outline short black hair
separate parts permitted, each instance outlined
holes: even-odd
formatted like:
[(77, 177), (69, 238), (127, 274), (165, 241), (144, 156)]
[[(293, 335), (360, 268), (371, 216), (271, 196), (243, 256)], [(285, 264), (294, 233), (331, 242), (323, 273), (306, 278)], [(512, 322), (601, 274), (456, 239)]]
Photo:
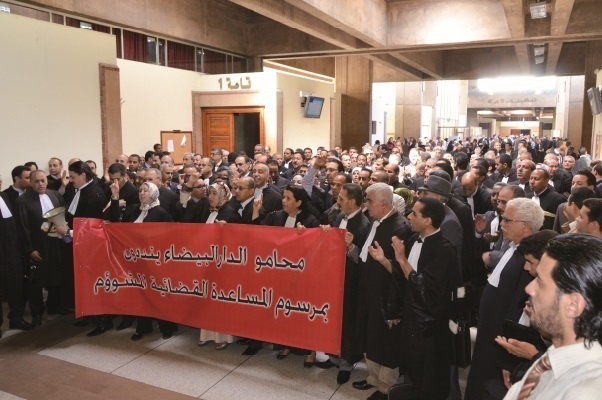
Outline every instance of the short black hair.
[(591, 198), (583, 201), (583, 207), (587, 207), (589, 209), (588, 218), (589, 222), (598, 222), (598, 223), (602, 231), (602, 199), (596, 198)]
[(458, 152), (454, 154), (453, 158), (457, 168), (461, 170), (466, 170), (468, 166), (469, 162), (469, 159), (467, 154), (462, 151), (458, 151)]
[(423, 207), (421, 211), (422, 217), (431, 219), (431, 223), (434, 228), (437, 229), (440, 227), (445, 217), (445, 207), (443, 203), (436, 199), (432, 198), (419, 198), (416, 203), (422, 203)]
[(145, 153), (145, 161), (151, 160), (152, 158), (155, 154), (155, 152), (150, 150)]
[(343, 185), (341, 190), (344, 190), (343, 189), (347, 191), (347, 198), (350, 199), (354, 199), (356, 204), (358, 207), (362, 205), (363, 201), (363, 194), (361, 186), (357, 184), (351, 183), (347, 183)]
[(11, 172), (12, 180), (13, 178), (13, 183), (16, 182), (16, 178), (19, 177), (20, 179), (24, 171), (30, 171), (30, 168), (23, 165), (19, 165), (19, 166), (14, 167)]
[(119, 173), (123, 176), (126, 176), (126, 169), (124, 165), (120, 163), (114, 163), (109, 166), (108, 171), (109, 174), (114, 174)]
[(535, 233), (528, 236), (521, 240), (518, 250), (524, 255), (531, 255), (538, 260), (540, 260), (549, 241), (551, 239), (559, 234), (555, 231), (546, 229)]
[(596, 179), (592, 172), (587, 170), (582, 170), (575, 173), (574, 176), (577, 175), (582, 175), (586, 177), (587, 179), (587, 185), (590, 186), (595, 186), (596, 184)]
[(593, 190), (588, 187), (577, 187), (571, 191), (569, 198), (569, 202), (575, 204), (579, 209), (583, 206), (583, 202), (588, 199), (592, 198), (596, 198), (596, 194), (594, 190)]
[(28, 162), (27, 162), (23, 165), (27, 167), (35, 166), (36, 170), (39, 169), (39, 168), (36, 162), (32, 161)]
[(515, 198), (523, 198), (527, 197), (525, 192), (520, 186), (516, 185), (509, 184), (503, 187), (503, 189), (506, 189), (512, 191), (512, 197)]
[(506, 154), (501, 154), (499, 157), (499, 163), (502, 164), (506, 164), (508, 168), (512, 166), (512, 159), (510, 155)]
[(602, 345), (602, 298), (599, 294), (602, 286), (602, 239), (586, 234), (571, 233), (557, 236), (548, 243), (545, 253), (556, 262), (551, 274), (554, 281), (560, 293), (579, 293), (585, 300), (585, 307), (582, 313), (574, 322), (574, 330), (577, 339), (584, 338), (584, 344), (588, 349), (594, 341)]
[[(453, 177), (454, 173), (453, 174), (453, 169), (450, 164), (440, 160), (435, 164), (435, 168), (436, 167), (447, 173), (450, 177)], [(434, 172), (435, 171), (431, 171), (430, 173)]]
[(342, 172), (344, 171), (344, 167), (340, 159), (333, 157), (328, 157), (327, 162), (336, 163), (337, 165), (338, 172)]

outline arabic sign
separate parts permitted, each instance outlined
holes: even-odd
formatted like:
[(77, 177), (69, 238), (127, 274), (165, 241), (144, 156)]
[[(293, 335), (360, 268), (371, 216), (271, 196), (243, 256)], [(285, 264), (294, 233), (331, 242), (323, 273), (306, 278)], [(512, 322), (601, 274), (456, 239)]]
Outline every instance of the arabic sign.
[(334, 229), (324, 232), (319, 228), (307, 229), (300, 236), (295, 229), (287, 228), (229, 224), (223, 227), (216, 224), (150, 223), (142, 225), (128, 223), (108, 224), (96, 219), (77, 219), (75, 223), (74, 248), (76, 291), (76, 312), (78, 316), (106, 314), (137, 315), (167, 320), (194, 327), (291, 346), (339, 354), (340, 344), (345, 257), (344, 230)]

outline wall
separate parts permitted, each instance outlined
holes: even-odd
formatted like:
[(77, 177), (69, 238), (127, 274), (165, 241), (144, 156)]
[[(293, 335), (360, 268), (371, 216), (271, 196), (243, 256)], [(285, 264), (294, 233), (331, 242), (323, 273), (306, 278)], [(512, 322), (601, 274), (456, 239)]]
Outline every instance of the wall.
[(142, 156), (148, 150), (152, 150), (153, 144), (160, 143), (160, 131), (169, 131), (173, 130), (192, 131), (191, 91), (200, 90), (199, 73), (120, 59), (116, 62), (120, 69), (121, 92), (122, 102), (121, 108), (122, 114), (123, 150), (125, 154), (137, 153)]
[(99, 77), (99, 63), (115, 64), (115, 42), (112, 36), (95, 32), (61, 26), (11, 14), (0, 13), (0, 69), (2, 76), (0, 107), (2, 114), (0, 121), (0, 145), (4, 154), (0, 167), (5, 189), (12, 183), (10, 172), (14, 166), (33, 160), (42, 168), (46, 168), (48, 159), (52, 156), (60, 157), (65, 163), (72, 157), (101, 161), (102, 152)]
[[(283, 91), (283, 148), (289, 147), (295, 149), (299, 147), (310, 147), (315, 150), (318, 146), (330, 147), (330, 98), (334, 97), (334, 84), (296, 76), (281, 72), (276, 72), (276, 88)], [(320, 119), (304, 118), (304, 110), (300, 105), (302, 100), (299, 95), (301, 91), (325, 98)], [(266, 73), (272, 70), (265, 68)]]

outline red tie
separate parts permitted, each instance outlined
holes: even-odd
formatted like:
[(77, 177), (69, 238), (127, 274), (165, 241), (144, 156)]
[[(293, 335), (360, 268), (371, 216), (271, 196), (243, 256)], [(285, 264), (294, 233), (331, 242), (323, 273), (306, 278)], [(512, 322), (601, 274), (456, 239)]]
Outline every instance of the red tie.
[(549, 358), (547, 354), (546, 354), (536, 361), (534, 368), (530, 372), (525, 381), (518, 396), (518, 400), (527, 400), (538, 383), (542, 374), (551, 369)]

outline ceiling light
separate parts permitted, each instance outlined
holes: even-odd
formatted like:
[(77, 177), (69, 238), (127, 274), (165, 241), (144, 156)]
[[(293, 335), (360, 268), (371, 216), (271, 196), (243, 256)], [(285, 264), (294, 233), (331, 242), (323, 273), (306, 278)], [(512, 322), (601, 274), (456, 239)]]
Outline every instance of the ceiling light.
[(540, 64), (544, 63), (544, 58), (545, 60), (544, 56), (538, 56), (533, 60), (535, 60), (535, 64)]
[(531, 18), (533, 19), (537, 19), (546, 18), (547, 14), (547, 6), (546, 2), (535, 2), (537, 3), (532, 3), (530, 4), (530, 8)]
[(534, 55), (537, 56), (543, 56), (545, 52), (545, 46), (537, 46), (535, 47), (534, 48)]

